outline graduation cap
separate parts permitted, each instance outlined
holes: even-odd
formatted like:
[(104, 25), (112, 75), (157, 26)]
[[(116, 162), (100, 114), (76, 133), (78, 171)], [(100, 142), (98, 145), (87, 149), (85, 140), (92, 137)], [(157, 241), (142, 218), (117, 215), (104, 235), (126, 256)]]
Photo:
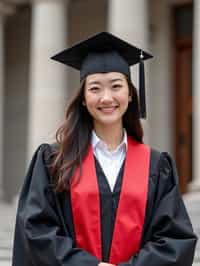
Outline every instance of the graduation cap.
[(86, 40), (82, 41), (63, 51), (50, 58), (76, 69), (80, 71), (80, 79), (81, 81), (85, 79), (87, 75), (92, 74), (98, 73), (119, 72), (125, 74), (130, 80), (130, 66), (134, 65), (139, 63), (139, 88), (140, 110), (141, 118), (146, 118), (145, 88), (145, 83), (144, 62), (142, 61), (152, 58), (153, 56), (146, 52), (107, 32), (101, 32), (91, 37)]

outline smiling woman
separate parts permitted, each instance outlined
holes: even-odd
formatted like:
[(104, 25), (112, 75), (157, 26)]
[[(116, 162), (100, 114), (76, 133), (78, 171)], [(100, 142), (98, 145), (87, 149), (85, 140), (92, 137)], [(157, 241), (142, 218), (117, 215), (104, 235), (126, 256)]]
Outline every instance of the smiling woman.
[[(57, 132), (55, 144), (42, 144), (37, 150), (34, 155), (21, 192), (16, 221), (13, 260), (13, 266), (28, 266), (32, 265), (51, 266), (115, 266), (153, 266), (157, 265), (174, 266), (191, 266), (193, 259), (196, 240), (190, 221), (179, 191), (178, 179), (174, 162), (167, 153), (157, 151), (143, 143), (143, 131), (140, 120), (140, 114), (145, 115), (144, 70), (143, 60), (153, 57), (147, 53), (108, 33), (100, 33), (56, 55), (52, 58), (80, 70), (81, 87), (68, 106), (64, 122)], [(136, 89), (131, 82), (130, 71), (130, 65), (140, 63), (141, 76), (140, 97), (139, 103)]]

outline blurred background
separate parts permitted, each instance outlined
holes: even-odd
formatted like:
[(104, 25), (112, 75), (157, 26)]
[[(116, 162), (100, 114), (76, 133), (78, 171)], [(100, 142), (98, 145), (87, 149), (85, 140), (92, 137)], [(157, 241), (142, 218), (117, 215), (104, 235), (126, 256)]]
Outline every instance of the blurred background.
[[(11, 265), (12, 245), (16, 208), (20, 189), (31, 157), (38, 145), (44, 142), (53, 142), (56, 130), (63, 119), (66, 105), (72, 94), (79, 86), (79, 73), (49, 59), (52, 55), (80, 40), (101, 31), (108, 31), (153, 54), (154, 58), (145, 64), (146, 77), (148, 118), (143, 123), (145, 131), (145, 142), (158, 150), (169, 152), (176, 160), (179, 177), (180, 188), (197, 234), (200, 235), (200, 211), (199, 207), (200, 199), (200, 75), (200, 0), (100, 0), (0, 0), (0, 266)], [(132, 71), (132, 80), (138, 87), (138, 66), (133, 66)], [(200, 249), (198, 245), (194, 265), (200, 265)]]

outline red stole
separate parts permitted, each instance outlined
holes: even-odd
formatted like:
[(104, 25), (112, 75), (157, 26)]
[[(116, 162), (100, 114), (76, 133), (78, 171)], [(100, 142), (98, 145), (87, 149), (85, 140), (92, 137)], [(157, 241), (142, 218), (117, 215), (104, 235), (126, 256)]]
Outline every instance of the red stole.
[[(137, 253), (139, 249), (144, 221), (148, 190), (148, 181), (150, 161), (150, 150), (148, 146), (139, 143), (128, 137), (128, 148), (126, 156), (122, 185), (115, 223), (110, 254), (109, 263), (116, 264), (129, 260), (131, 256)], [(74, 182), (71, 186), (71, 197), (73, 218), (76, 238), (77, 247), (84, 249), (101, 260), (102, 256), (101, 241), (100, 200), (93, 152), (91, 144), (87, 155), (83, 162), (83, 173), (79, 182)], [(78, 168), (75, 175), (75, 181), (79, 172)]]

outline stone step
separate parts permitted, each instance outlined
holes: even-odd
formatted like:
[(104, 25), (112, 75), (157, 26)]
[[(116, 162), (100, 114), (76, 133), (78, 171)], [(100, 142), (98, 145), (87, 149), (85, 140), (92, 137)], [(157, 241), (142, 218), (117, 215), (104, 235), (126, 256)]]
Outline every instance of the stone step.
[(5, 259), (10, 260), (12, 256), (12, 249), (8, 249), (2, 248), (0, 250), (0, 261), (3, 260), (7, 260)]
[(0, 261), (0, 265), (3, 266), (11, 266), (11, 261), (9, 260), (3, 259), (1, 260)]
[[(190, 216), (194, 231), (197, 235), (200, 240), (200, 207), (199, 209), (200, 203), (200, 193), (188, 193), (183, 197), (189, 216)], [(195, 256), (193, 266), (200, 266), (200, 243), (198, 240), (195, 252)]]
[(15, 219), (16, 209), (14, 206), (7, 204), (0, 203), (0, 211), (1, 215), (0, 220), (0, 266), (11, 266), (12, 251), (13, 243), (14, 229)]

